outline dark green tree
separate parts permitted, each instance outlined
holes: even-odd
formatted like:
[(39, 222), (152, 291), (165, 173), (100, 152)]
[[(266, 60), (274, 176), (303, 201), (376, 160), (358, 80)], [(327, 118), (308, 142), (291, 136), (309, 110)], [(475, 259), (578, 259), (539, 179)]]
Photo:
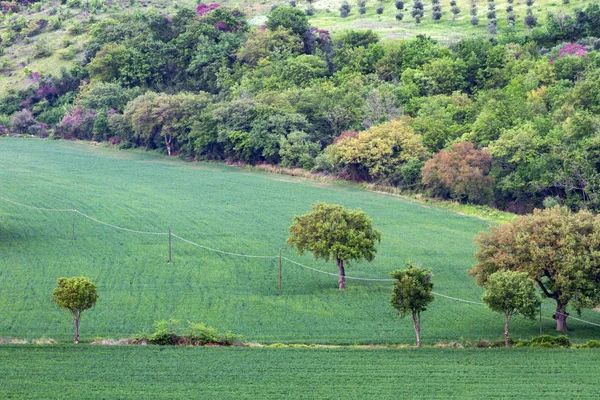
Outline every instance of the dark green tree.
[(433, 284), (431, 281), (431, 271), (413, 266), (409, 261), (405, 270), (396, 270), (390, 274), (395, 280), (391, 302), (392, 306), (397, 310), (402, 318), (410, 313), (412, 315), (413, 323), (417, 341), (417, 347), (421, 347), (420, 325), (421, 323), (421, 312), (426, 311), (426, 306), (434, 300), (432, 292), (433, 288)]
[(266, 24), (267, 28), (273, 31), (280, 27), (291, 30), (295, 34), (301, 36), (308, 30), (309, 26), (308, 19), (305, 12), (297, 8), (289, 6), (280, 6), (271, 12), (268, 16)]
[(370, 262), (374, 259), (376, 252), (375, 244), (381, 240), (380, 232), (372, 228), (371, 220), (362, 210), (349, 210), (339, 205), (331, 205), (324, 203), (318, 203), (312, 207), (313, 211), (301, 216), (295, 216), (293, 225), (289, 228), (290, 236), (287, 240), (288, 246), (297, 248), (297, 252), (301, 255), (306, 251), (311, 251), (316, 259), (323, 258), (326, 262), (331, 258), (335, 259), (339, 274), (339, 289), (343, 290), (345, 286), (345, 274), (344, 263), (364, 259)]

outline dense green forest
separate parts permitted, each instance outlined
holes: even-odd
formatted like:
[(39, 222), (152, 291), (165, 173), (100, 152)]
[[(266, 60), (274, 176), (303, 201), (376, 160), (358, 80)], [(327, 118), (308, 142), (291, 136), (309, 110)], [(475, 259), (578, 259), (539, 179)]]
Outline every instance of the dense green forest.
[[(592, 3), (572, 14), (547, 15), (545, 23), (520, 34), (512, 25), (487, 38), (466, 39), (447, 47), (424, 35), (404, 40), (383, 41), (372, 31), (347, 31), (335, 35), (310, 25), (305, 12), (292, 6), (279, 6), (269, 13), (265, 26), (250, 27), (243, 12), (216, 4), (200, 4), (194, 9), (181, 8), (172, 15), (152, 10), (117, 14), (91, 23), (83, 60), (53, 76), (30, 71), (28, 88), (10, 91), (0, 98), (0, 134), (103, 141), (125, 147), (141, 147), (192, 160), (221, 160), (229, 162), (278, 164), (287, 168), (299, 168), (361, 182), (373, 182), (465, 202), (485, 204), (520, 213), (536, 207), (564, 204), (574, 209), (600, 209), (600, 115), (600, 4)], [(5, 34), (1, 45), (5, 47), (32, 35), (29, 26), (16, 27), (8, 42)], [(37, 25), (38, 30), (50, 29), (50, 24)]]

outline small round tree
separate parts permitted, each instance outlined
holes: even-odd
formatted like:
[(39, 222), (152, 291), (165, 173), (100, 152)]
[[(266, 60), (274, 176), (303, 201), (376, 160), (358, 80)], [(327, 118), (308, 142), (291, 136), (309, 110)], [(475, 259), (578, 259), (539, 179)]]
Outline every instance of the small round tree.
[(456, 0), (451, 0), (450, 4), (451, 6), (451, 11), (453, 15), (452, 19), (455, 20), (458, 15), (459, 13), (460, 15), (460, 9), (457, 4)]
[(524, 20), (524, 23), (527, 28), (530, 29), (536, 26), (537, 24), (537, 17), (534, 16), (531, 8), (527, 8), (526, 12), (526, 16)]
[(406, 270), (396, 270), (390, 274), (395, 280), (391, 302), (392, 306), (397, 310), (402, 318), (410, 313), (412, 315), (413, 323), (417, 341), (417, 347), (421, 347), (420, 324), (420, 313), (427, 310), (426, 306), (434, 300), (432, 292), (433, 288), (433, 284), (431, 281), (431, 271), (413, 266), (411, 262), (408, 262)]
[(397, 21), (398, 20), (403, 20), (404, 14), (402, 12), (398, 12), (395, 17)]
[(412, 17), (414, 18), (416, 23), (419, 24), (421, 20), (424, 15), (424, 8), (423, 4), (420, 0), (416, 0), (413, 2), (413, 6), (411, 12)]
[(376, 13), (379, 14), (383, 14), (384, 9), (384, 5), (383, 2), (379, 2), (377, 5), (376, 9)]
[(404, 1), (402, 0), (396, 0), (395, 3), (395, 5), (396, 9), (400, 11), (404, 9)]
[(345, 262), (364, 260), (371, 262), (376, 254), (375, 242), (380, 242), (381, 234), (372, 228), (371, 220), (362, 210), (349, 210), (339, 205), (331, 205), (323, 203), (318, 203), (312, 207), (313, 211), (307, 214), (293, 217), (294, 222), (289, 229), (290, 236), (287, 240), (289, 247), (296, 247), (300, 256), (306, 251), (311, 251), (316, 259), (321, 258), (328, 262), (330, 258), (334, 258), (339, 272), (339, 289), (343, 290), (345, 286)]
[(67, 309), (72, 315), (74, 322), (75, 332), (74, 343), (79, 343), (79, 328), (82, 312), (93, 307), (98, 299), (97, 288), (88, 278), (82, 277), (74, 277), (70, 278), (62, 278), (58, 279), (57, 286), (54, 290), (52, 299), (59, 307)]
[(536, 311), (540, 305), (541, 301), (532, 282), (528, 277), (527, 272), (518, 272), (506, 270), (496, 272), (490, 275), (485, 285), (485, 291), (482, 299), (485, 304), (494, 311), (504, 313), (505, 319), (505, 328), (504, 332), (505, 346), (510, 346), (509, 331), (509, 326), (510, 320), (513, 315), (520, 314), (531, 319), (535, 318)]
[(351, 7), (347, 1), (343, 1), (340, 7), (340, 17), (345, 18), (350, 14)]

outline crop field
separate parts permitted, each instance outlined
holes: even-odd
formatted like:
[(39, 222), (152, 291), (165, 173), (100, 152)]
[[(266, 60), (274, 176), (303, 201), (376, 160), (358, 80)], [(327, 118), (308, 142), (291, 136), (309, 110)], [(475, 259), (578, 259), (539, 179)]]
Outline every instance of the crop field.
[[(204, 323), (219, 330), (241, 334), (243, 342), (365, 344), (376, 343), (411, 343), (415, 340), (410, 319), (399, 320), (390, 305), (391, 282), (349, 280), (346, 291), (337, 290), (337, 277), (320, 273), (284, 261), (282, 290), (277, 289), (277, 254), (280, 247), (284, 256), (299, 263), (335, 274), (335, 263), (315, 262), (310, 254), (299, 256), (285, 245), (292, 216), (309, 212), (311, 204), (322, 201), (363, 209), (383, 235), (374, 263), (358, 263), (347, 268), (347, 275), (365, 278), (389, 278), (390, 271), (405, 267), (407, 261), (433, 269), (435, 293), (478, 302), (483, 292), (465, 272), (473, 263), (473, 235), (489, 226), (487, 221), (419, 204), (393, 196), (365, 191), (348, 185), (331, 184), (257, 172), (212, 163), (189, 163), (149, 153), (122, 151), (79, 143), (9, 138), (0, 138), (0, 197), (29, 206), (67, 210), (63, 212), (42, 211), (0, 201), (0, 337), (31, 339), (46, 337), (64, 342), (72, 339), (72, 322), (67, 312), (58, 309), (50, 300), (57, 278), (85, 275), (97, 283), (100, 297), (96, 307), (82, 315), (82, 341), (91, 341), (98, 337), (116, 339), (151, 330), (155, 321), (166, 319)], [(502, 338), (504, 317), (483, 307), (438, 296), (422, 317), (423, 343)], [(205, 246), (237, 254), (273, 256), (269, 259), (249, 258), (214, 252), (173, 237), (173, 262), (168, 264), (168, 236), (128, 232), (101, 224), (70, 210), (74, 209), (99, 221), (137, 231), (167, 232), (170, 225), (174, 235)], [(539, 332), (538, 322), (515, 317), (511, 325), (513, 338), (529, 338)], [(599, 337), (599, 328), (570, 319), (571, 339), (577, 342)], [(553, 333), (552, 303), (545, 303), (544, 332)], [(600, 313), (586, 310), (582, 318), (600, 323)], [(72, 241), (73, 220), (76, 240)]]
[(7, 346), (0, 346), (0, 365), (4, 366), (0, 379), (0, 398), (59, 398), (63, 399), (122, 398), (176, 398), (295, 399), (334, 398), (367, 399), (430, 398), (459, 399), (501, 398), (505, 399), (546, 398), (597, 399), (600, 367), (598, 350), (498, 349), (373, 349), (281, 349), (239, 348), (175, 348), (75, 345), (59, 346)]

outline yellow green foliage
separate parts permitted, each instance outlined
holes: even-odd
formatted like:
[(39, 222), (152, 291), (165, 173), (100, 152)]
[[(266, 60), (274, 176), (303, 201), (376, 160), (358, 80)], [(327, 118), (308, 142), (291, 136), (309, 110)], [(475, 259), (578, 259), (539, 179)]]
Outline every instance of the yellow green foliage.
[(368, 177), (374, 179), (384, 178), (393, 172), (397, 168), (412, 158), (423, 160), (427, 158), (428, 152), (423, 144), (421, 136), (417, 135), (405, 119), (397, 119), (375, 126), (354, 136), (345, 136), (334, 145), (334, 154), (337, 166), (354, 168), (360, 177), (360, 171), (368, 172)]

